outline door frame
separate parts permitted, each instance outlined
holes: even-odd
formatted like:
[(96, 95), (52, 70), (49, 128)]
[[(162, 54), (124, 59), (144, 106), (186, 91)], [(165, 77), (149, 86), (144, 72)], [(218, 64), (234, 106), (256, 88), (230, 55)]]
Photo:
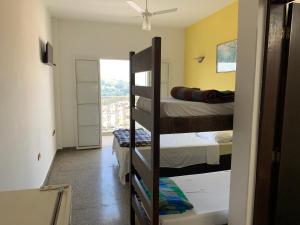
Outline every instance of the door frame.
[(286, 4), (292, 0), (269, 0), (267, 4), (267, 11), (265, 41), (264, 59), (261, 96), (260, 117), (258, 135), (257, 160), (256, 169), (255, 192), (253, 214), (253, 225), (270, 225), (274, 223), (275, 208), (277, 187), (277, 176), (279, 165), (278, 157), (280, 142), (280, 132), (282, 124), (280, 117), (283, 100), (282, 94), (285, 82), (283, 57), (287, 54), (287, 49), (285, 45), (286, 37), (286, 25), (287, 11)]

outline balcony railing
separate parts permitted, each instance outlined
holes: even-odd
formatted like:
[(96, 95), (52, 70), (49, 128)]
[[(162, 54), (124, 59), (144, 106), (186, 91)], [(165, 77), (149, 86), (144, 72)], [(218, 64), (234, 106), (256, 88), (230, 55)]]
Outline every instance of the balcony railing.
[(106, 96), (102, 97), (102, 133), (105, 134), (109, 134), (116, 129), (121, 128), (129, 128), (129, 96), (113, 96), (105, 97)]

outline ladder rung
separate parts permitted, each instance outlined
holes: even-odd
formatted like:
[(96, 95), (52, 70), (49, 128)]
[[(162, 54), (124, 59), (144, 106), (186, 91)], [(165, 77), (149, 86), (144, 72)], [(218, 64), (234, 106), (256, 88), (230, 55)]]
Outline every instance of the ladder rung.
[(152, 130), (152, 119), (151, 114), (145, 111), (139, 109), (133, 108), (131, 109), (132, 113), (132, 119), (139, 123), (143, 126), (149, 131), (151, 132)]
[(152, 88), (148, 86), (132, 86), (132, 91), (134, 96), (135, 95), (143, 97), (150, 99), (151, 97), (152, 92)]
[(152, 68), (152, 47), (149, 47), (131, 57), (132, 69), (132, 73), (136, 73), (150, 71)]
[(132, 178), (132, 182), (135, 189), (141, 201), (142, 202), (146, 212), (147, 212), (147, 215), (151, 215), (152, 213), (152, 211), (151, 202), (144, 189), (142, 185), (136, 175), (133, 175)]
[(152, 174), (151, 169), (148, 162), (147, 161), (136, 148), (132, 152), (132, 163), (136, 171), (150, 191), (152, 192)]
[(132, 205), (134, 209), (135, 213), (136, 214), (138, 219), (140, 223), (140, 225), (150, 225), (150, 220), (146, 213), (145, 212), (145, 211), (139, 200), (138, 200), (136, 195), (133, 194), (132, 197)]

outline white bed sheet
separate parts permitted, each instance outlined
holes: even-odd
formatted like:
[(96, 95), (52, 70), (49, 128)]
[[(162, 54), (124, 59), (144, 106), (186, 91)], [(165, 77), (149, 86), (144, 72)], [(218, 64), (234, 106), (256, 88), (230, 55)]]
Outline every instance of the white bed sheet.
[[(160, 105), (161, 113), (161, 117), (181, 117), (198, 116), (221, 115), (232, 115), (234, 108), (234, 103), (212, 104), (205, 103), (201, 102), (197, 102), (187, 101), (175, 99), (171, 97), (161, 98), (161, 107)], [(151, 101), (152, 100), (140, 97), (137, 102), (137, 107), (145, 111), (151, 112)]]
[[(161, 135), (161, 148), (160, 161), (161, 167), (174, 168), (181, 168), (194, 165), (206, 163), (208, 164), (215, 165), (219, 164), (220, 154), (220, 144), (214, 139), (218, 132), (203, 132), (199, 133), (170, 134)], [(130, 169), (129, 162), (130, 153), (129, 155), (129, 148), (120, 146), (116, 138), (114, 138), (113, 143), (113, 151), (116, 155), (117, 159), (119, 163), (119, 178), (122, 184), (126, 184), (125, 178)], [(150, 147), (144, 147), (139, 149), (141, 153), (149, 163), (151, 151), (149, 151)], [(233, 143), (228, 143), (229, 146)]]
[(203, 174), (174, 177), (172, 178), (185, 194), (186, 196), (193, 205), (194, 209), (185, 213), (181, 214), (161, 216), (160, 219), (160, 224), (163, 225), (223, 225), (228, 223), (229, 194), (230, 190), (230, 171), (223, 171), (219, 172), (209, 173)]

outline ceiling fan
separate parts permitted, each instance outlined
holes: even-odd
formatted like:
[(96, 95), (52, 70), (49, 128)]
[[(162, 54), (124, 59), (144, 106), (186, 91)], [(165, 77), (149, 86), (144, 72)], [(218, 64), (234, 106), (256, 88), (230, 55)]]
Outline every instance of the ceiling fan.
[(151, 29), (151, 17), (158, 15), (165, 14), (177, 11), (177, 8), (175, 8), (164, 10), (154, 12), (150, 12), (148, 9), (148, 0), (146, 0), (146, 9), (141, 8), (140, 6), (133, 1), (126, 1), (128, 5), (130, 5), (133, 9), (137, 11), (143, 19), (142, 29), (150, 31)]

